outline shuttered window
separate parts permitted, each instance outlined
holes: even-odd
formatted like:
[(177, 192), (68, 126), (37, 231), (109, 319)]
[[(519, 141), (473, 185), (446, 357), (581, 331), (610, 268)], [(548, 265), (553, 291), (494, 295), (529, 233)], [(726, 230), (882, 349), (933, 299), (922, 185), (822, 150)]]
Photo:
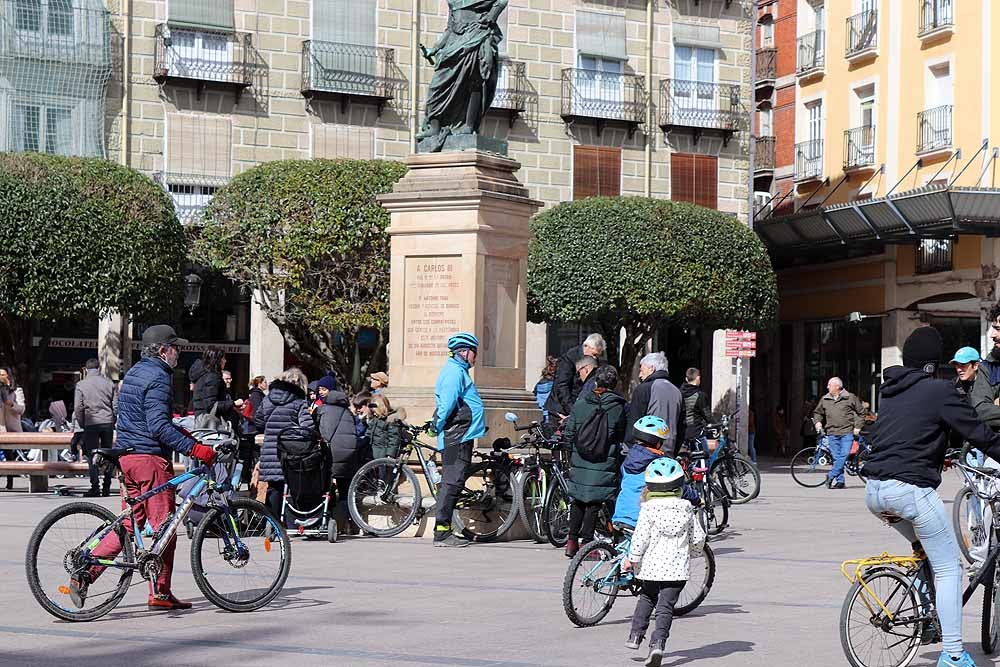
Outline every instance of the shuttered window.
[(315, 0), (313, 12), (313, 40), (371, 46), (376, 45), (376, 18), (377, 0)]
[(626, 22), (624, 14), (615, 14), (578, 10), (576, 14), (576, 40), (578, 53), (593, 56), (619, 60), (627, 60), (626, 39)]
[(230, 118), (184, 114), (167, 114), (167, 171), (172, 174), (181, 175), (193, 175), (226, 179), (231, 175), (230, 157), (232, 140), (232, 131)]
[(228, 31), (234, 31), (234, 5), (233, 0), (169, 0), (169, 22), (171, 26), (192, 28), (213, 29)]
[(327, 159), (347, 158), (352, 159), (374, 159), (374, 137), (372, 128), (341, 125), (323, 125), (317, 124), (313, 126), (312, 147), (312, 157), (318, 159), (322, 158)]
[(676, 201), (683, 201), (714, 209), (718, 208), (718, 157), (712, 156), (678, 153), (672, 153), (671, 158), (671, 200)]
[(574, 146), (574, 178), (573, 195), (574, 199), (580, 199), (596, 196), (618, 196), (621, 192), (621, 148), (616, 148), (585, 146)]

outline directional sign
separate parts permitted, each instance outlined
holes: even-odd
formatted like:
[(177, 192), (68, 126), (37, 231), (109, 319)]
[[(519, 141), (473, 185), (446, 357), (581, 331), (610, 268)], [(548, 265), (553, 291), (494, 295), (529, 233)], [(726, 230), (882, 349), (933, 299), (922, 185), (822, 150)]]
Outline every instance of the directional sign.
[(726, 338), (725, 353), (727, 357), (740, 358), (748, 358), (756, 356), (756, 340), (757, 336), (756, 332), (726, 330)]

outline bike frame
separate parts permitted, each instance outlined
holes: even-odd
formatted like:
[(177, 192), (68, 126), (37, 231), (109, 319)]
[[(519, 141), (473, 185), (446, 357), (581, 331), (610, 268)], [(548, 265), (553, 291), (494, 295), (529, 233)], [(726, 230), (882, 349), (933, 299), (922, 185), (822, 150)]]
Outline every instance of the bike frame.
[(229, 530), (223, 531), (222, 536), (227, 548), (235, 545), (230, 543), (230, 537), (234, 538), (236, 548), (244, 548), (224, 494), (233, 487), (233, 481), (241, 472), (239, 465), (232, 478), (224, 480), (222, 484), (216, 484), (212, 466), (203, 465), (179, 475), (135, 498), (125, 497), (126, 508), (119, 513), (115, 520), (91, 533), (83, 542), (85, 547), (81, 555), (88, 561), (88, 567), (96, 565), (131, 570), (139, 569), (138, 559), (132, 563), (93, 557), (91, 553), (105, 537), (128, 520), (132, 522), (131, 536), (138, 551), (145, 551), (141, 531), (135, 523), (134, 508), (152, 497), (167, 491), (174, 492), (177, 487), (191, 479), (199, 479), (185, 500), (175, 511), (169, 523), (159, 528), (157, 537), (148, 552), (160, 557), (195, 503), (196, 498), (207, 489), (211, 494), (212, 506), (223, 510), (227, 516), (226, 528), (233, 528), (232, 534)]

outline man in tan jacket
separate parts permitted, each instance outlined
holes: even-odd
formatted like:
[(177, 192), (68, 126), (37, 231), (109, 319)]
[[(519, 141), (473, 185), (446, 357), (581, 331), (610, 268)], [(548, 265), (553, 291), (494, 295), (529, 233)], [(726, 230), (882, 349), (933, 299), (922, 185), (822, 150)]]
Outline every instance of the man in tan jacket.
[(844, 464), (850, 452), (855, 436), (859, 435), (864, 423), (864, 409), (859, 399), (845, 390), (842, 381), (839, 377), (833, 377), (828, 382), (828, 393), (819, 400), (813, 415), (813, 421), (818, 434), (825, 432), (831, 454), (834, 460), (833, 467), (829, 474), (827, 482), (828, 488), (845, 489)]

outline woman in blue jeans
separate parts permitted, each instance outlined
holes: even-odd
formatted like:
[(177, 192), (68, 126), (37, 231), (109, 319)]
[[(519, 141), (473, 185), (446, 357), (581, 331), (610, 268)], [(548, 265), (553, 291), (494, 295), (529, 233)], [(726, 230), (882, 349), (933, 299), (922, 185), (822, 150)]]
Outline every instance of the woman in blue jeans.
[(992, 456), (1000, 455), (1000, 438), (978, 419), (974, 410), (950, 381), (935, 379), (936, 366), (942, 355), (942, 336), (932, 327), (922, 327), (912, 333), (903, 345), (903, 365), (885, 369), (871, 457), (865, 465), (867, 506), (872, 513), (886, 521), (911, 543), (915, 551), (923, 549), (934, 573), (936, 604), (944, 648), (937, 667), (975, 667), (975, 663), (962, 645), (962, 579), (961, 554), (937, 488), (941, 482), (940, 474), (950, 435), (953, 431)]

